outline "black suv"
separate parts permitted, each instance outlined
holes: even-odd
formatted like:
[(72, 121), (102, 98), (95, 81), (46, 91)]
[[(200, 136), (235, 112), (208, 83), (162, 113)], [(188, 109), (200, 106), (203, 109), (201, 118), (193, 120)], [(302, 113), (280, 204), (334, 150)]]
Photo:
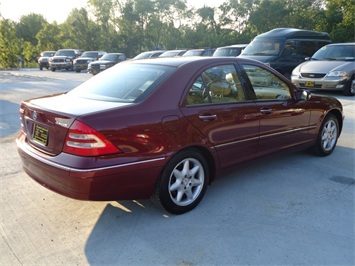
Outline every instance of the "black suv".
[(78, 73), (82, 71), (80, 70), (87, 70), (88, 66), (89, 63), (100, 59), (106, 52), (102, 51), (85, 51), (80, 57), (74, 60), (74, 70)]
[(79, 56), (80, 55), (80, 51), (75, 49), (61, 49), (57, 51), (53, 57), (49, 58), (49, 66), (52, 72), (58, 69), (59, 70), (60, 69), (73, 70), (73, 60)]
[(44, 68), (49, 69), (49, 63), (48, 61), (50, 57), (55, 56), (53, 55), (57, 52), (53, 51), (45, 51), (41, 53), (39, 59), (38, 57), (38, 61), (39, 69), (42, 70)]
[(88, 64), (88, 72), (94, 75), (98, 74), (100, 72), (105, 70), (122, 61), (124, 61), (127, 59), (126, 58), (125, 54), (121, 53), (108, 53), (104, 55), (97, 61), (94, 61)]

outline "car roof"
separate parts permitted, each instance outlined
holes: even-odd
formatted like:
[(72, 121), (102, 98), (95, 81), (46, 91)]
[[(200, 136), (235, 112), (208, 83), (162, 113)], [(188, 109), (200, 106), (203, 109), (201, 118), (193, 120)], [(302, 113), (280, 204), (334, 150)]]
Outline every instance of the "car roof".
[(226, 48), (244, 48), (249, 44), (234, 44), (236, 45), (232, 45), (220, 47), (216, 48), (218, 49), (223, 48), (221, 49)]
[(199, 56), (195, 56), (193, 57), (160, 57), (152, 59), (140, 59), (132, 61), (128, 61), (125, 63), (141, 64), (145, 64), (158, 65), (175, 67), (179, 67), (188, 64), (196, 62), (200, 62), (202, 65), (205, 64), (223, 62), (235, 63), (238, 61), (251, 61), (263, 64), (258, 61), (244, 58), (228, 57), (209, 57)]
[(355, 45), (355, 41), (354, 43), (334, 43), (326, 45), (327, 46), (334, 46), (349, 45)]

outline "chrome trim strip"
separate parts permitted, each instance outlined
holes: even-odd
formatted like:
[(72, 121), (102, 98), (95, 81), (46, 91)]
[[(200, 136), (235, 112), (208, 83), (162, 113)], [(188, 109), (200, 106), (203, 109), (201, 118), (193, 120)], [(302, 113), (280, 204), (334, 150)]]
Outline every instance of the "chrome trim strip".
[(260, 138), (258, 137), (252, 137), (254, 138), (245, 139), (231, 142), (222, 144), (215, 145), (217, 146), (214, 147), (218, 148), (230, 145), (232, 145), (240, 143), (254, 140), (258, 140)]
[(315, 126), (309, 126), (309, 127), (294, 129), (286, 131), (275, 133), (270, 134), (252, 138), (235, 141), (227, 143), (215, 145), (217, 146), (214, 147), (218, 148), (230, 145), (232, 145), (249, 141), (251, 141), (259, 139), (266, 138), (272, 136), (276, 136), (285, 134), (292, 133), (300, 131), (304, 131), (314, 129), (317, 127)]
[[(167, 157), (162, 157), (154, 159), (147, 160), (136, 162), (127, 163), (123, 164), (110, 166), (94, 168), (86, 169), (81, 169), (64, 166), (60, 164), (52, 162), (51, 161), (40, 156), (31, 151), (32, 147), (31, 147), (27, 144), (22, 144), (17, 138), (16, 140), (17, 146), (24, 152), (28, 155), (45, 164), (58, 168), (62, 170), (74, 172), (80, 172), (85, 173), (83, 172), (99, 171), (111, 169), (115, 168), (119, 168), (129, 166), (143, 164), (158, 161), (165, 160), (166, 158)], [(29, 147), (30, 149), (26, 148)]]

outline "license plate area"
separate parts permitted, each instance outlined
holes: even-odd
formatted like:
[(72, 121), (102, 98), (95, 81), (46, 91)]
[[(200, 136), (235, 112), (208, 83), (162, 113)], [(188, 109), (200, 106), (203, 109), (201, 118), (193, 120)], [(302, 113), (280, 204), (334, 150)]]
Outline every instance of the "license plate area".
[(306, 81), (305, 84), (306, 87), (314, 87), (315, 86), (315, 82), (313, 81)]
[(33, 141), (43, 146), (47, 146), (48, 142), (48, 129), (45, 127), (41, 126), (37, 124), (34, 125), (33, 136)]

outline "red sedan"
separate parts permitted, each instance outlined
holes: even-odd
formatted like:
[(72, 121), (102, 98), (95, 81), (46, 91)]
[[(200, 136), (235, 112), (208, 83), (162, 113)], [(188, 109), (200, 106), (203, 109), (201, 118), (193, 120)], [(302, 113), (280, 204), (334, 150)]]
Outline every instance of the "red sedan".
[(240, 58), (213, 58), (182, 57), (151, 59), (123, 62), (101, 73), (66, 93), (27, 100), (21, 104), (20, 111), (22, 131), (16, 142), (26, 173), (43, 186), (68, 197), (84, 200), (122, 200), (152, 198), (153, 202), (176, 214), (184, 213), (196, 207), (203, 197), (209, 184), (225, 169), (249, 160), (291, 148), (312, 148), (318, 155), (325, 156), (331, 154), (335, 147), (343, 125), (343, 110), (340, 102), (334, 98), (312, 95), (307, 91), (297, 89), (291, 82), (269, 67), (259, 62)]

